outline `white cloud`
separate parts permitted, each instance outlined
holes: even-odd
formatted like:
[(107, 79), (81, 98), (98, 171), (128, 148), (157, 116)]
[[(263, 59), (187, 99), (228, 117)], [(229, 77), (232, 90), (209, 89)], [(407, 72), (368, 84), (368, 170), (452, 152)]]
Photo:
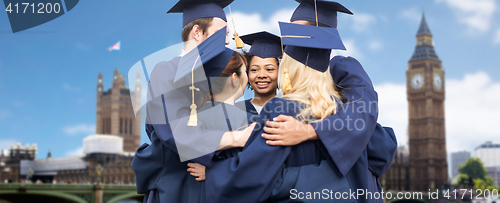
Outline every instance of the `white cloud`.
[(408, 116), (408, 108), (406, 96), (406, 85), (388, 83), (374, 86), (377, 92), (379, 97), (379, 116), (378, 121), (384, 126), (388, 126), (393, 128), (395, 132), (398, 142), (398, 146), (407, 145), (408, 137), (407, 139)]
[(66, 155), (66, 157), (82, 156), (84, 155), (83, 151), (83, 147), (79, 147), (79, 148), (73, 150), (67, 151), (65, 155)]
[(370, 14), (355, 12), (357, 13), (350, 18), (353, 20), (352, 27), (354, 31), (360, 32), (364, 32), (369, 30), (370, 26), (376, 23), (376, 17)]
[[(260, 31), (267, 31), (275, 34), (279, 34), (279, 26), (278, 22), (289, 22), (291, 16), (294, 10), (295, 9), (282, 9), (273, 14), (271, 17), (266, 20), (264, 20), (260, 14), (256, 13), (250, 14), (237, 11), (233, 13), (233, 17), (235, 22), (236, 30), (240, 35), (248, 34)], [(228, 26), (231, 31), (234, 31), (232, 19), (229, 13), (227, 13), (228, 19)]]
[(6, 150), (10, 149), (10, 145), (12, 144), (16, 145), (14, 144), (19, 143), (18, 141), (10, 139), (5, 139), (7, 140), (0, 140), (0, 150)]
[(79, 124), (77, 125), (64, 127), (63, 130), (63, 132), (69, 135), (86, 134), (94, 134), (95, 132), (95, 125), (83, 124)]
[(410, 9), (405, 9), (401, 11), (400, 10), (399, 16), (402, 18), (409, 19), (413, 21), (418, 22), (421, 20), (422, 16), (422, 12), (420, 11), (416, 8), (408, 8)]
[(358, 59), (361, 59), (363, 56), (359, 50), (356, 45), (356, 42), (352, 39), (344, 39), (343, 42), (347, 50), (346, 51), (340, 50), (335, 50), (331, 53), (334, 54), (335, 54), (336, 51), (336, 54), (344, 56), (351, 56)]
[(496, 32), (494, 42), (496, 44), (500, 44), (500, 27)]
[(446, 2), (448, 6), (454, 9), (458, 19), (463, 23), (469, 26), (472, 31), (477, 31), (484, 32), (489, 30), (491, 23), (493, 15), (496, 9), (496, 0), (435, 0), (438, 2)]
[(375, 40), (370, 42), (369, 41), (368, 47), (369, 49), (374, 51), (381, 50), (383, 47), (383, 43), (381, 41)]
[[(500, 82), (493, 82), (490, 76), (483, 72), (479, 72), (472, 74), (468, 74), (462, 79), (450, 79), (446, 80), (445, 120), (446, 124), (447, 146), (448, 153), (464, 150), (473, 152), (474, 148), (486, 141), (498, 142), (498, 138), (500, 133), (496, 127), (500, 118), (500, 93)], [(382, 125), (393, 127), (400, 145), (406, 145), (407, 140), (408, 116), (408, 109), (406, 97), (406, 85), (402, 84), (382, 84), (375, 87), (379, 96), (379, 109), (380, 107), (379, 121)]]
[[(264, 20), (260, 14), (256, 13), (250, 14), (237, 11), (233, 12), (233, 16), (236, 28), (237, 33), (241, 36), (252, 33), (262, 31), (267, 31), (280, 36), (279, 26), (278, 22), (289, 22), (294, 9), (282, 9), (273, 14), (271, 17), (266, 20)], [(232, 19), (229, 12), (227, 13), (228, 19), (228, 27), (231, 33), (229, 38), (233, 39), (232, 38), (234, 30)], [(233, 40), (230, 40), (230, 44), (229, 47), (235, 49), (235, 44)], [(248, 46), (243, 49), (248, 50)]]
[(63, 88), (66, 90), (74, 92), (80, 92), (80, 88), (72, 86), (72, 85), (66, 83), (66, 84), (63, 85)]
[(479, 72), (474, 74), (468, 74), (461, 80), (447, 80), (446, 86), (447, 90), (446, 95), (446, 128), (448, 148), (449, 152), (454, 152), (464, 149), (471, 150), (480, 144), (486, 141), (491, 141), (498, 142), (500, 135), (500, 131), (496, 128), (500, 119), (500, 93), (500, 82), (493, 82), (490, 76), (483, 72)]

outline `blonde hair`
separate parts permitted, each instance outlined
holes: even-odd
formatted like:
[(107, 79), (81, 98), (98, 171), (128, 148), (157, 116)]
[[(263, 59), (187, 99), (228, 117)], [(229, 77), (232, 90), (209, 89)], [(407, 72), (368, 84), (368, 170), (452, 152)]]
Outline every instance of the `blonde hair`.
[[(310, 122), (318, 122), (333, 114), (337, 114), (337, 106), (341, 101), (340, 94), (336, 91), (334, 82), (330, 73), (330, 67), (324, 72), (317, 71), (299, 62), (286, 54), (284, 54), (279, 69), (278, 86), (282, 91), (282, 98), (300, 102), (304, 104), (304, 107), (296, 118), (299, 120)], [(291, 86), (291, 90), (284, 90), (283, 78), (285, 69), (288, 69)], [(311, 117), (316, 119), (311, 120)]]

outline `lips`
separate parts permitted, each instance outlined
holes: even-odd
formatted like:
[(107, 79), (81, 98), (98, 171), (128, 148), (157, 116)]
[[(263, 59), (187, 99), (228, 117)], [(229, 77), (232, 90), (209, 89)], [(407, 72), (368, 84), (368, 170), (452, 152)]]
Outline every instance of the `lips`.
[(255, 83), (257, 88), (262, 89), (269, 87), (271, 82), (264, 82), (260, 81)]

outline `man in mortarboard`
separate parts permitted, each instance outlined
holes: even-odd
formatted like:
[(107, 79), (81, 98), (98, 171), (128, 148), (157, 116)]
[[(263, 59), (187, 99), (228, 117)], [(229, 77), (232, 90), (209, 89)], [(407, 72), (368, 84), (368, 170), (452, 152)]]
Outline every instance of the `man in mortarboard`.
[[(343, 176), (347, 177), (352, 188), (381, 192), (381, 187), (377, 178), (387, 172), (391, 165), (397, 145), (392, 129), (384, 128), (376, 123), (378, 115), (377, 96), (370, 79), (359, 62), (351, 57), (336, 56), (330, 60), (325, 56), (330, 54), (330, 50), (326, 49), (322, 50), (314, 49), (307, 50), (296, 46), (290, 46), (284, 49), (302, 63), (315, 64), (326, 64), (330, 66), (333, 79), (343, 90), (343, 94), (347, 100), (342, 113), (329, 117), (319, 124), (307, 125), (299, 123), (296, 119), (286, 116), (279, 116), (276, 122), (267, 122), (268, 128), (263, 129), (270, 135), (263, 135), (271, 145), (278, 145), (291, 146), (309, 140), (315, 140), (320, 139), (325, 146), (332, 159), (335, 166)], [(291, 22), (297, 24), (330, 28), (323, 32), (314, 33), (305, 29), (300, 35), (309, 36), (316, 34), (313, 38), (296, 39), (283, 36), (283, 42), (291, 40), (310, 45), (315, 39), (324, 38), (317, 43), (336, 43), (336, 49), (345, 50), (337, 30), (337, 12), (352, 14), (347, 8), (336, 2), (325, 0), (297, 0), (300, 4), (294, 12), (291, 18)], [(296, 132), (296, 128), (309, 128), (311, 133), (307, 137)], [(344, 125), (341, 129), (324, 128), (324, 126), (332, 126), (339, 120), (344, 121)], [(322, 59), (311, 59), (308, 55), (323, 56)], [(362, 196), (359, 202), (367, 202), (366, 196)], [(365, 167), (369, 167), (369, 173), (364, 172)], [(364, 165), (368, 157), (368, 166)], [(356, 126), (360, 122), (364, 126)]]
[(182, 38), (184, 45), (181, 56), (175, 57), (169, 61), (157, 63), (149, 77), (146, 130), (152, 145), (144, 144), (138, 149), (132, 163), (132, 167), (136, 175), (137, 189), (138, 193), (146, 195), (145, 201), (156, 202), (202, 202), (203, 198), (202, 190), (203, 186), (192, 177), (188, 177), (187, 164), (189, 160), (205, 165), (210, 164), (216, 150), (226, 147), (242, 147), (251, 131), (207, 130), (201, 121), (191, 120), (193, 113), (193, 92), (208, 89), (207, 80), (203, 65), (215, 58), (226, 50), (225, 45), (229, 44), (226, 27), (227, 21), (223, 8), (230, 4), (233, 0), (180, 0), (167, 13), (183, 13), (183, 25)]

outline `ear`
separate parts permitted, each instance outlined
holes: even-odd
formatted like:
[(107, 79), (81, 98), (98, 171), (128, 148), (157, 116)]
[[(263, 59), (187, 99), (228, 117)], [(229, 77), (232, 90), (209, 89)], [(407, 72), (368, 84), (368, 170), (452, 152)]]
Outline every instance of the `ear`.
[(237, 73), (233, 73), (232, 75), (231, 73), (231, 82), (233, 87), (237, 87), (238, 86), (240, 81), (239, 80), (236, 74)]
[(192, 29), (190, 34), (196, 42), (197, 41), (201, 41), (203, 37), (203, 34), (199, 26), (200, 25), (194, 25)]

